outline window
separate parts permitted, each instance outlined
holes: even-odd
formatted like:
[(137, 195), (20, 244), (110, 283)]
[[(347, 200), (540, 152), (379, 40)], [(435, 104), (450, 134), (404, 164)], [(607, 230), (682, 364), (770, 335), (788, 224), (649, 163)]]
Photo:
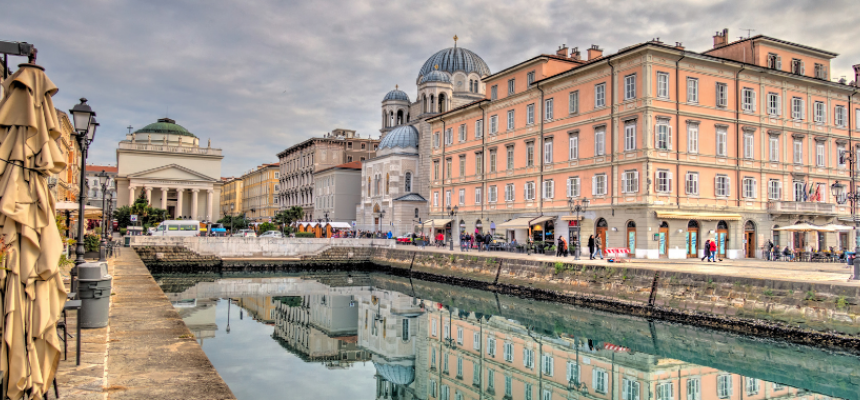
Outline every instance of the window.
[(569, 138), (569, 160), (574, 160), (578, 159), (578, 135), (571, 135)]
[(656, 385), (656, 400), (673, 400), (673, 382), (663, 382)]
[(572, 382), (579, 383), (579, 369), (578, 365), (573, 362), (568, 361), (566, 365), (566, 378), (568, 382)]
[(553, 99), (549, 99), (545, 100), (545, 120), (549, 121), (553, 119)]
[(497, 158), (497, 150), (495, 149), (490, 149), (489, 152), (490, 157), (489, 160), (489, 172), (493, 173), (497, 172), (497, 166), (496, 168)]
[(594, 134), (595, 146), (595, 156), (600, 156), (605, 155), (605, 126), (596, 129)]
[(717, 396), (720, 398), (727, 398), (731, 397), (732, 393), (732, 375), (725, 374), (723, 375), (719, 375), (717, 379)]
[(482, 188), (478, 187), (476, 187), (475, 190), (475, 203), (477, 204), (481, 204), (482, 202)]
[(545, 376), (553, 376), (554, 368), (554, 359), (552, 355), (543, 354), (542, 357), (542, 371)]
[(592, 374), (592, 387), (596, 393), (605, 394), (607, 393), (607, 387), (608, 373), (602, 369), (594, 368)]
[(493, 185), (488, 187), (488, 202), (494, 203), (497, 202), (497, 186)]
[(574, 91), (569, 93), (569, 112), (570, 114), (574, 114), (578, 113), (579, 107), (579, 93), (578, 91)]
[(606, 106), (605, 98), (606, 92), (605, 94), (606, 88), (605, 83), (602, 83), (595, 85), (595, 108), (600, 108)]
[(748, 395), (755, 395), (759, 393), (760, 387), (760, 380), (755, 378), (744, 377), (745, 381), (746, 393)]
[(430, 380), (430, 393), (431, 397), (436, 397), (437, 395), (437, 384), (435, 380)]
[(478, 332), (474, 332), (473, 335), (473, 349), (478, 350), (480, 350), (481, 344), (480, 336)]
[(815, 63), (814, 66), (814, 77), (816, 78), (823, 79), (827, 79), (826, 69), (825, 68), (823, 64)]
[(607, 195), (607, 179), (606, 174), (598, 174), (592, 177), (592, 195)]
[(772, 93), (768, 93), (768, 103), (767, 101), (768, 109), (768, 115), (773, 117), (781, 115), (780, 108), (780, 98), (778, 94), (770, 92)]
[(512, 376), (508, 375), (506, 376), (505, 377), (505, 396), (510, 397), (512, 396)]
[(687, 172), (685, 178), (685, 193), (689, 195), (699, 195), (699, 176), (697, 172)]
[(452, 175), (452, 160), (451, 158), (447, 158), (446, 161), (446, 175), (447, 179), (451, 179)]
[[(639, 382), (628, 378), (622, 378), (622, 400), (639, 400), (640, 386)], [(669, 400), (667, 399), (663, 399), (658, 396), (657, 400)], [(658, 385), (657, 385), (659, 390), (659, 383)]]
[(844, 168), (846, 166), (845, 157), (846, 149), (845, 145), (837, 145), (837, 165)]
[(623, 171), (622, 177), (622, 181), (621, 186), (622, 193), (634, 193), (638, 191), (638, 171), (634, 170)]
[(687, 135), (688, 153), (693, 154), (698, 154), (698, 147), (699, 127), (698, 123), (688, 123), (687, 127), (688, 129)]
[(825, 104), (817, 100), (814, 104), (814, 123), (822, 124), (826, 122), (826, 113)]
[(769, 160), (772, 162), (779, 162), (779, 137), (772, 134), (769, 138)]
[(553, 160), (553, 143), (551, 139), (547, 139), (544, 144), (544, 163), (547, 164), (552, 164)]
[(671, 127), (668, 123), (668, 120), (659, 120), (656, 126), (655, 133), (655, 145), (657, 149), (665, 150), (669, 150), (671, 147)]
[(802, 157), (803, 149), (803, 144), (801, 140), (797, 139), (795, 139), (793, 143), (793, 162), (797, 164), (802, 164), (803, 162), (803, 155)]
[(754, 135), (751, 133), (744, 133), (743, 138), (744, 142), (743, 143), (743, 153), (745, 159), (753, 159), (754, 149)]
[(515, 189), (514, 184), (510, 183), (512, 184), (506, 184), (505, 189), (505, 200), (511, 202), (509, 201), (514, 201)]
[(514, 169), (514, 147), (512, 146), (507, 146), (506, 149), (506, 169), (510, 171)]
[(460, 155), (459, 158), (459, 177), (465, 177), (466, 157), (465, 155)]
[(514, 110), (508, 110), (507, 113), (507, 131), (513, 131), (514, 129)]
[(525, 390), (524, 396), (524, 400), (533, 400), (532, 394), (533, 390), (533, 385), (529, 383), (525, 383), (524, 386), (524, 392)]
[(777, 69), (777, 70), (781, 69), (781, 60), (779, 56), (773, 53), (768, 53), (767, 58), (767, 67), (773, 69)]
[(448, 189), (445, 193), (445, 204), (446, 206), (450, 206), (451, 204), (451, 191), (449, 190)]
[(466, 131), (466, 126), (465, 124), (461, 124), (459, 127), (459, 140), (460, 142), (464, 142), (467, 140)]
[(488, 369), (487, 388), (488, 391), (494, 391), (495, 371), (492, 369)]
[(825, 165), (825, 147), (824, 142), (820, 141), (816, 141), (816, 166), (820, 167), (824, 167)]
[(669, 74), (664, 72), (657, 72), (657, 97), (667, 99), (669, 98)]
[(526, 144), (527, 150), (527, 166), (530, 166), (529, 167), (534, 165), (534, 142), (530, 142)]
[(497, 133), (498, 123), (497, 124), (498, 116), (494, 115), (490, 117), (490, 135), (494, 135)]
[(743, 111), (752, 113), (756, 111), (755, 102), (756, 102), (755, 97), (755, 91), (750, 88), (743, 88), (742, 95), (742, 107)]
[(687, 396), (686, 400), (701, 400), (701, 382), (700, 378), (689, 378), (687, 381)]
[(698, 86), (698, 78), (693, 78), (687, 77), (687, 103), (698, 103), (698, 93), (699, 95)]
[[(488, 336), (487, 341), (487, 354), (492, 357), (495, 357), (496, 353), (496, 340), (493, 336)], [(489, 380), (492, 381), (492, 379)]]
[(793, 201), (797, 202), (800, 201), (805, 201), (806, 195), (805, 196), (806, 191), (804, 190), (805, 186), (805, 182), (795, 181), (793, 183)]
[[(535, 104), (533, 103), (526, 106), (526, 125), (530, 125), (534, 123), (535, 123)], [(507, 118), (511, 118), (510, 116)]]
[(457, 368), (456, 377), (461, 378), (462, 378), (463, 374), (463, 360), (462, 358), (458, 356), (457, 359)]
[(475, 122), (475, 138), (481, 138), (483, 135), (483, 119), (480, 119)]
[(715, 182), (714, 192), (716, 192), (717, 197), (728, 197), (731, 192), (731, 188), (730, 186), (731, 180), (728, 176), (724, 175), (718, 175), (714, 178)]
[(745, 177), (743, 180), (743, 198), (756, 198), (756, 179), (749, 177)]
[(792, 70), (791, 72), (795, 74), (804, 75), (805, 73), (805, 66), (803, 61), (798, 59), (792, 59)]
[(846, 111), (845, 107), (840, 105), (835, 107), (834, 114), (834, 124), (839, 127), (846, 127)]
[(530, 182), (526, 182), (524, 186), (524, 190), (525, 200), (534, 200), (535, 196), (535, 183), (532, 181), (528, 181)]
[(716, 103), (717, 107), (723, 107), (721, 108), (727, 107), (728, 91), (726, 83), (716, 83)]
[(660, 170), (658, 169), (656, 173), (656, 191), (659, 193), (670, 193), (671, 189), (672, 173), (667, 170)]
[(434, 148), (439, 148), (440, 146), (440, 136), (439, 132), (437, 132), (433, 134), (433, 142)]
[(437, 322), (435, 319), (431, 321), (431, 335), (435, 337), (436, 335), (437, 337)]
[(797, 97), (792, 97), (792, 119), (796, 120), (800, 120), (804, 119), (804, 99)]
[(535, 78), (535, 71), (531, 71), (527, 73), (527, 84), (530, 85), (534, 82)]
[(636, 98), (636, 74), (631, 74), (624, 77), (625, 87), (625, 100), (628, 100)]
[[(459, 205), (464, 205), (465, 203), (465, 189), (459, 189), (458, 193), (459, 195)], [(458, 343), (462, 345), (462, 331), (461, 328), (458, 334)]]
[(513, 344), (510, 342), (505, 342), (503, 348), (503, 357), (505, 361), (509, 362), (513, 362)]
[(580, 177), (570, 177), (567, 181), (567, 197), (580, 197)]
[(624, 126), (624, 147), (625, 151), (631, 151), (636, 149), (636, 120), (626, 122)]
[(543, 183), (543, 198), (546, 199), (550, 199), (554, 198), (554, 181), (550, 179), (549, 180), (545, 180)]
[(495, 100), (497, 99), (498, 91), (498, 85), (493, 85), (491, 88), (491, 100)]
[[(473, 362), (473, 385), (480, 387), (481, 373), (480, 369), (480, 365), (477, 363)], [(476, 342), (480, 344), (480, 341)]]
[(433, 205), (434, 207), (438, 207), (439, 205), (439, 192), (434, 192), (433, 195)]
[(544, 389), (543, 392), (542, 400), (552, 400), (552, 394), (551, 390), (547, 389)]
[[(448, 364), (449, 356), (447, 353), (443, 352), (441, 355), (442, 361), (443, 362), (442, 371), (447, 374), (449, 371)], [(447, 332), (447, 329), (444, 331)]]
[(525, 368), (532, 369), (534, 368), (534, 350), (524, 348), (523, 351), (523, 364)]
[(475, 165), (476, 174), (478, 175), (482, 175), (483, 173), (483, 153), (479, 152), (478, 151), (475, 155), (476, 162)]
[(449, 400), (450, 398), (450, 389), (448, 385), (441, 385), (441, 400)]
[(440, 161), (436, 160), (434, 161), (433, 162), (433, 173), (434, 179), (439, 179), (439, 162)]
[(716, 152), (718, 156), (727, 157), (727, 129), (724, 127), (716, 127)]
[(515, 93), (515, 79), (512, 79), (508, 80), (508, 95), (511, 95)]
[(448, 128), (445, 132), (445, 143), (446, 145), (450, 145), (453, 144), (453, 128)]
[(786, 386), (776, 383), (772, 383), (772, 390), (775, 391), (779, 391), (785, 389)]

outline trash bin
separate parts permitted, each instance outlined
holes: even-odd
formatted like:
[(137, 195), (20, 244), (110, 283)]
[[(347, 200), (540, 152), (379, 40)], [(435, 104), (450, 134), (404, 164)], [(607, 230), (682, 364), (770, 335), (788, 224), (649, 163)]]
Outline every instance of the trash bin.
[(124, 238), (124, 247), (130, 247), (131, 237), (131, 235), (126, 235)]
[(77, 296), (82, 302), (79, 321), (81, 328), (98, 328), (105, 327), (108, 322), (112, 277), (107, 274), (106, 263), (85, 263), (78, 266), (78, 291)]

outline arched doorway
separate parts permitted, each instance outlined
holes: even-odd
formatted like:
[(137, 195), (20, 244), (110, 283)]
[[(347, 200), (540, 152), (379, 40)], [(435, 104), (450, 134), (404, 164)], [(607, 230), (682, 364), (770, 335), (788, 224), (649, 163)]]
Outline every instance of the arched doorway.
[[(795, 251), (803, 251), (806, 247), (806, 232), (797, 231), (792, 233), (793, 237), (793, 247)], [(796, 224), (802, 223), (804, 221), (797, 221)]]
[(755, 250), (756, 246), (755, 233), (755, 224), (751, 221), (747, 221), (744, 226), (744, 253), (746, 258), (755, 258)]
[(698, 249), (699, 227), (697, 221), (692, 220), (688, 222), (686, 237), (687, 258), (698, 258)]
[(728, 224), (724, 221), (719, 221), (717, 225), (716, 235), (717, 247), (717, 258), (726, 258), (726, 244), (728, 240)]
[(483, 234), (483, 231), (482, 222), (479, 218), (475, 223), (475, 233), (479, 234)]
[(600, 240), (600, 248), (601, 252), (605, 253), (605, 249), (607, 246), (606, 233), (608, 229), (608, 222), (603, 218), (599, 218), (596, 224), (595, 233), (595, 241), (598, 237)]
[(658, 254), (660, 258), (668, 258), (668, 254), (669, 226), (667, 221), (663, 221), (660, 226), (658, 236)]
[(629, 251), (631, 258), (635, 253), (636, 238), (635, 237), (636, 229), (636, 225), (634, 221), (628, 221), (627, 226), (627, 247)]

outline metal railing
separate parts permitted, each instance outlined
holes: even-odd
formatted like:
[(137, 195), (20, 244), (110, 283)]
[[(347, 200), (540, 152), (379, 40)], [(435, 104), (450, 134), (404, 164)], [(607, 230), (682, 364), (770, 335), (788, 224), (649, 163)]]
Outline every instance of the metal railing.
[(222, 155), (222, 149), (212, 148), (205, 148), (189, 146), (168, 146), (155, 144), (124, 142), (119, 142), (119, 149), (168, 152), (173, 153), (189, 154), (208, 155)]

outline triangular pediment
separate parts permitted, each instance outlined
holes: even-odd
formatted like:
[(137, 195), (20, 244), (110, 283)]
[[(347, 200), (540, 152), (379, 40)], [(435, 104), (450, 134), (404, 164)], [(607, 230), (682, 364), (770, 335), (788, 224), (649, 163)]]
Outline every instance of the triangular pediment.
[(129, 178), (143, 178), (156, 179), (175, 180), (198, 181), (215, 181), (217, 180), (190, 169), (176, 164), (167, 165), (142, 171), (137, 172), (129, 175)]

